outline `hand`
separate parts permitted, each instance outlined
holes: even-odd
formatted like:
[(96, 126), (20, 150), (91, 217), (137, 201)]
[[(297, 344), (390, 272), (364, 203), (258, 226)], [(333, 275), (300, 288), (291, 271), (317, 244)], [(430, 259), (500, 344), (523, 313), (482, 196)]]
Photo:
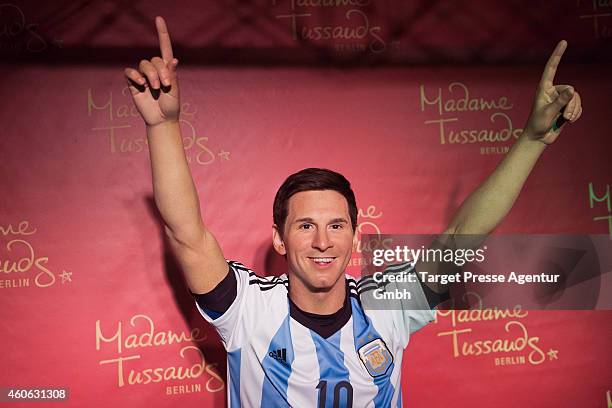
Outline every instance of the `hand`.
[(127, 67), (124, 71), (135, 105), (148, 126), (154, 126), (164, 122), (178, 121), (180, 108), (178, 80), (176, 71), (178, 60), (173, 55), (170, 37), (164, 19), (156, 16), (155, 22), (158, 34), (161, 57), (157, 56), (149, 60), (142, 60), (139, 65), (138, 70)]
[[(558, 65), (563, 54), (567, 46), (567, 42), (563, 39), (557, 45), (547, 63), (538, 86), (534, 103), (530, 116), (525, 127), (525, 134), (532, 139), (538, 140), (547, 145), (553, 143), (557, 138), (564, 127), (565, 122), (574, 123), (581, 115), (582, 111), (580, 95), (570, 85), (552, 85)], [(554, 124), (564, 123), (557, 128), (552, 126)]]

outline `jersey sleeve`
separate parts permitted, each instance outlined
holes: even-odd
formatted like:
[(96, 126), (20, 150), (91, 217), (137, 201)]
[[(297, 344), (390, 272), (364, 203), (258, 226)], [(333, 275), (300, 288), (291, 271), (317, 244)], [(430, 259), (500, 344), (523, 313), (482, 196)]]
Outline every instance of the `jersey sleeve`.
[(408, 343), (410, 335), (435, 320), (435, 309), (432, 308), (436, 305), (435, 293), (422, 283), (415, 272), (415, 264), (406, 264), (399, 270), (412, 276), (418, 282), (404, 282), (394, 283), (400, 291), (405, 287), (412, 295), (412, 299), (405, 299), (401, 300), (401, 309), (396, 311), (396, 318), (394, 319), (402, 345), (406, 347)]
[(228, 261), (229, 269), (228, 275), (210, 292), (202, 295), (192, 294), (197, 308), (202, 317), (214, 327), (219, 334), (226, 350), (229, 351), (237, 347), (244, 330), (244, 314), (247, 298), (247, 293), (249, 286), (249, 274), (247, 269), (236, 262)]
[[(407, 346), (410, 335), (435, 320), (435, 312), (433, 308), (439, 301), (436, 297), (434, 292), (420, 282), (414, 270), (415, 265), (410, 263), (389, 266), (383, 271), (383, 275), (410, 276), (412, 278), (401, 281), (395, 280), (388, 280), (384, 282), (377, 282), (371, 277), (361, 278), (360, 289), (362, 302), (366, 308), (384, 311), (383, 315), (390, 319), (397, 339), (403, 348)], [(403, 294), (408, 293), (411, 295), (396, 298), (380, 299), (380, 293), (389, 294)]]

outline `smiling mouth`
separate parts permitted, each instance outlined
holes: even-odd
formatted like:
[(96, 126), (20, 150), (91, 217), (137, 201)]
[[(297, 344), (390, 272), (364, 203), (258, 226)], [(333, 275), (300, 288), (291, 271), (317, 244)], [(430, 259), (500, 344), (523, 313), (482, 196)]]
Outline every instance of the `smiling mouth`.
[(331, 264), (336, 258), (337, 257), (307, 257), (310, 259), (317, 265), (320, 266), (326, 266)]

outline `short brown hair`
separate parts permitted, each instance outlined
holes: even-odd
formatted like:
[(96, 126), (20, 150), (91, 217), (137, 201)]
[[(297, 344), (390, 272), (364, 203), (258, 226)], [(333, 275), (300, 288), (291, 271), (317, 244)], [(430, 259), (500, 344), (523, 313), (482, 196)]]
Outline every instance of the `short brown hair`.
[(282, 236), (286, 219), (288, 214), (287, 204), (290, 197), (299, 192), (317, 190), (332, 190), (341, 194), (347, 200), (351, 224), (354, 232), (356, 230), (357, 224), (357, 207), (354, 193), (351, 188), (350, 182), (341, 174), (328, 169), (318, 168), (307, 168), (289, 176), (283, 183), (276, 193), (273, 206), (273, 220)]

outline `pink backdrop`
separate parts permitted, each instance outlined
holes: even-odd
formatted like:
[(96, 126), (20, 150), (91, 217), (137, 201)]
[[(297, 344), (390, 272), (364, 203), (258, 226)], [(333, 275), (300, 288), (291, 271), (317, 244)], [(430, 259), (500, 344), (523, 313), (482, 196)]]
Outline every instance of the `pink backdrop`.
[[(354, 2), (329, 8), (306, 2), (276, 0), (225, 5), (186, 2), (170, 9), (160, 1), (130, 4), (95, 3), (48, 5), (20, 2), (0, 6), (0, 42), (4, 56), (0, 71), (1, 173), (0, 212), (0, 344), (2, 348), (0, 386), (68, 386), (70, 407), (224, 406), (225, 402), (225, 355), (216, 334), (197, 313), (164, 240), (160, 220), (154, 205), (144, 126), (133, 107), (122, 77), (122, 68), (156, 52), (153, 16), (166, 15), (180, 65), (183, 138), (206, 221), (221, 243), (226, 257), (240, 261), (261, 274), (284, 273), (284, 261), (271, 252), (271, 208), (275, 191), (287, 175), (307, 166), (326, 167), (342, 172), (353, 183), (360, 211), (360, 233), (437, 233), (444, 228), (464, 198), (491, 172), (525, 122), (546, 57), (560, 38), (569, 40), (568, 54), (557, 73), (557, 84), (571, 84), (582, 94), (584, 113), (542, 156), (514, 208), (497, 233), (611, 233), (609, 98), (612, 93), (610, 39), (612, 20), (610, 5), (571, 1), (551, 7), (548, 2), (468, 2), (461, 7), (452, 2)], [(612, 311), (525, 312), (496, 320), (468, 319), (458, 312), (447, 312), (413, 337), (404, 361), (403, 387), (405, 406), (527, 407), (606, 407), (612, 385)], [(316, 39), (314, 27), (363, 27), (363, 15), (368, 18), (368, 34), (360, 38)], [(476, 341), (527, 339), (524, 350), (469, 354)], [(477, 135), (500, 136), (495, 140), (474, 141), (454, 136), (465, 130)], [(358, 274), (360, 253), (356, 252), (349, 272)], [(303, 13), (294, 28), (288, 15)], [(165, 378), (147, 377), (157, 368)]]

